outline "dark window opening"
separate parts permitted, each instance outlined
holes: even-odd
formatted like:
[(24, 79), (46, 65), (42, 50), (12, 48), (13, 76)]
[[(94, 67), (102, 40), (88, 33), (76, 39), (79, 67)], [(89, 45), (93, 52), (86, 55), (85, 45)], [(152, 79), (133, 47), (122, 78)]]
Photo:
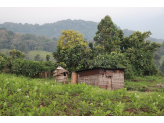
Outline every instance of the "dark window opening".
[(66, 76), (66, 73), (64, 71), (64, 76)]

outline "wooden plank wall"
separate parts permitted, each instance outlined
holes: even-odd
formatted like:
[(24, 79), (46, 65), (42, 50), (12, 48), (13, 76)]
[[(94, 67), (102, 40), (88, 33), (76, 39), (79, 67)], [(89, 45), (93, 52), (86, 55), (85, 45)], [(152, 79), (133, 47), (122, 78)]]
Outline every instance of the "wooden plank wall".
[(99, 69), (92, 69), (94, 70), (89, 70), (80, 72), (78, 73), (80, 77), (87, 76), (89, 76), (99, 74)]
[(109, 78), (111, 78), (111, 82), (112, 82), (111, 86), (112, 90), (123, 88), (124, 88), (124, 71), (120, 70), (112, 70), (96, 69), (92, 69), (94, 70), (83, 71), (78, 73), (78, 83), (84, 83), (84, 82), (89, 85), (97, 86), (102, 88), (107, 89), (109, 85), (108, 84)]
[(97, 75), (83, 76), (82, 77), (78, 75), (78, 83), (80, 84), (81, 83), (85, 83), (89, 85), (98, 86), (99, 76), (99, 74), (95, 74)]
[(58, 83), (65, 82), (67, 85), (68, 83), (68, 77), (66, 76), (56, 76), (56, 82), (60, 82)]
[(112, 89), (114, 90), (122, 88), (124, 88), (124, 73), (122, 72), (118, 73), (113, 73), (112, 80)]

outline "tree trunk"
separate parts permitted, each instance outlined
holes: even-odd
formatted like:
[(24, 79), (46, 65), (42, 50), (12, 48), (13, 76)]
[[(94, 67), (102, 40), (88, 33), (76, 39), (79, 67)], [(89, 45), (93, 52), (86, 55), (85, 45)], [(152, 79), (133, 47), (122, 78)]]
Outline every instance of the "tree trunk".
[(76, 72), (72, 72), (71, 79), (71, 84), (76, 84), (77, 82), (77, 73)]

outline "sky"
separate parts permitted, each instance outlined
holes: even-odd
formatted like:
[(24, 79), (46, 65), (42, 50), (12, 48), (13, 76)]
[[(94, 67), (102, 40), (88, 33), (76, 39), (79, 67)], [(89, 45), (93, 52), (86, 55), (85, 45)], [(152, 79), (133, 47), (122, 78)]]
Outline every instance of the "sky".
[[(77, 20), (82, 19), (80, 20), (99, 22), (107, 15), (111, 17), (113, 22), (118, 25), (121, 29), (127, 29), (137, 31), (145, 32), (150, 30), (152, 33), (151, 37), (160, 39), (164, 39), (164, 6), (159, 6), (163, 3), (158, 2), (158, 6), (151, 2), (150, 6), (147, 2), (143, 4), (139, 3), (144, 1), (142, 1), (138, 0), (136, 3), (128, 5), (126, 1), (128, 0), (124, 0), (125, 3), (120, 3), (123, 1), (120, 1), (113, 4), (116, 6), (109, 6), (109, 7), (106, 5), (110, 5), (109, 1), (104, 4), (100, 4), (99, 2), (94, 2), (93, 0), (90, 4), (85, 0), (83, 0), (83, 2), (82, 6), (78, 4), (71, 4), (76, 2), (78, 1), (71, 1), (63, 2), (62, 0), (61, 5), (59, 1), (59, 6), (52, 6), (52, 4), (48, 2), (50, 0), (45, 0), (50, 4), (45, 4), (41, 1), (37, 1), (37, 2), (33, 4), (29, 3), (20, 4), (14, 4), (18, 2), (15, 1), (21, 2), (22, 1), (14, 0), (15, 2), (11, 3), (7, 2), (3, 5), (5, 6), (0, 6), (0, 24), (7, 22), (19, 23), (38, 24), (52, 23), (63, 20), (69, 19), (73, 20)], [(37, 3), (41, 2), (41, 6)], [(104, 0), (100, 0), (103, 3)], [(53, 2), (53, 5), (57, 3)], [(142, 5), (144, 6), (139, 6)]]

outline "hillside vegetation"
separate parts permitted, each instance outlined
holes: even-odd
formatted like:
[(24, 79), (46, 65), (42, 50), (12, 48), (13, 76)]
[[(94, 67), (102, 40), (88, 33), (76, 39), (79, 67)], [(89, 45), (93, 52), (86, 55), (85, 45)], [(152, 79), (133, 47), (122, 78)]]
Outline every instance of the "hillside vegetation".
[[(25, 23), (27, 24), (16, 23), (8, 22), (1, 24), (0, 23), (0, 28), (5, 28), (9, 31), (12, 31), (17, 32), (23, 34), (29, 33), (30, 34), (34, 34), (38, 36), (42, 36), (43, 35), (49, 38), (55, 37), (59, 38), (61, 35), (62, 30), (66, 30), (71, 29), (69, 30), (79, 31), (79, 32), (84, 34), (84, 37), (88, 40), (92, 40), (95, 35), (95, 33), (97, 30), (97, 25), (100, 24), (92, 21), (76, 20), (66, 19), (68, 20), (64, 20), (52, 23), (42, 24), (44, 25), (34, 24), (36, 25)], [(124, 36), (128, 36), (133, 34), (134, 30), (122, 29)], [(158, 43), (162, 43), (164, 40), (164, 39), (158, 39), (149, 37), (148, 40), (150, 40), (152, 42), (154, 41)], [(120, 27), (115, 24), (116, 25), (119, 30), (120, 28)]]

